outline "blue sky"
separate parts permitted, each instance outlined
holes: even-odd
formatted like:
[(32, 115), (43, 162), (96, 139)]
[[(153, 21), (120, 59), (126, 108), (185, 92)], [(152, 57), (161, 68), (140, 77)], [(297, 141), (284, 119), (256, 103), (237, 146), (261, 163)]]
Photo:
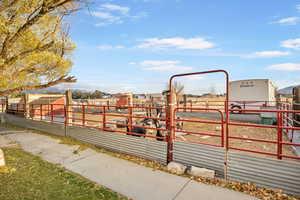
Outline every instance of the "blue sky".
[[(218, 69), (224, 69), (229, 72), (231, 80), (262, 78), (272, 79), (279, 88), (296, 84), (300, 84), (300, 1), (296, 0), (204, 0), (93, 0), (89, 7), (73, 15), (69, 20), (71, 24), (71, 37), (78, 47), (73, 54), (74, 66), (71, 73), (77, 77), (78, 81), (74, 87), (89, 89), (98, 89), (109, 92), (134, 92), (138, 93), (151, 92), (160, 92), (165, 89), (168, 78), (173, 74)], [(221, 93), (224, 83), (221, 75), (210, 75), (179, 80), (186, 86), (186, 92), (201, 93), (214, 87)]]

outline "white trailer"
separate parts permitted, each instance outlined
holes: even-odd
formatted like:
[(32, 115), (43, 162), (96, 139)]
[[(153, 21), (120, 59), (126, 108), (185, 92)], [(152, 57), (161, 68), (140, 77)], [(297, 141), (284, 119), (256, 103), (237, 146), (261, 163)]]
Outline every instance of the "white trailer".
[(275, 98), (276, 91), (276, 87), (272, 82), (271, 80), (267, 79), (251, 79), (247, 80), (243, 80), (233, 81), (229, 83), (229, 100), (230, 108), (233, 109), (259, 109), (262, 107), (272, 107), (276, 106), (276, 96)]

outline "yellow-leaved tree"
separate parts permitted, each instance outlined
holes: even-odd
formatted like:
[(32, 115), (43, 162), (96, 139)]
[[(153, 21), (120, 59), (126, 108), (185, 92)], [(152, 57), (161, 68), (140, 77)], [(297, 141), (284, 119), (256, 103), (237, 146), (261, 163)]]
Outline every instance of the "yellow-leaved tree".
[(82, 0), (1, 0), (0, 3), (0, 96), (8, 95), (26, 90), (43, 89), (64, 82), (74, 82), (77, 80), (72, 76), (68, 76), (72, 65), (70, 54), (76, 46), (69, 40), (68, 29), (63, 23), (64, 17), (77, 10)]

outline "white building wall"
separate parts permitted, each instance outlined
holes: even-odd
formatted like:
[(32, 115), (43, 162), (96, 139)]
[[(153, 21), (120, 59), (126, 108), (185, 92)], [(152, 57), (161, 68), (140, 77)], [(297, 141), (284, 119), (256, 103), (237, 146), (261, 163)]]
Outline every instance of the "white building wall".
[(267, 79), (255, 79), (251, 80), (246, 80), (234, 81), (229, 83), (229, 100), (232, 101), (275, 101), (275, 88), (271, 81)]

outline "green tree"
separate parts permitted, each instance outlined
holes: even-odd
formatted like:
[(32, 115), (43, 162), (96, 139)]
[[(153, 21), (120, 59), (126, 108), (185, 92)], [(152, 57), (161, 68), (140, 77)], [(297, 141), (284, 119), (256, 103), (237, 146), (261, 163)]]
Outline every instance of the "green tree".
[(12, 94), (27, 90), (43, 89), (64, 82), (74, 82), (77, 80), (72, 76), (68, 75), (72, 65), (70, 55), (76, 46), (69, 40), (68, 29), (64, 22), (64, 17), (75, 11), (81, 6), (82, 0), (1, 0), (0, 3), (0, 96)]

